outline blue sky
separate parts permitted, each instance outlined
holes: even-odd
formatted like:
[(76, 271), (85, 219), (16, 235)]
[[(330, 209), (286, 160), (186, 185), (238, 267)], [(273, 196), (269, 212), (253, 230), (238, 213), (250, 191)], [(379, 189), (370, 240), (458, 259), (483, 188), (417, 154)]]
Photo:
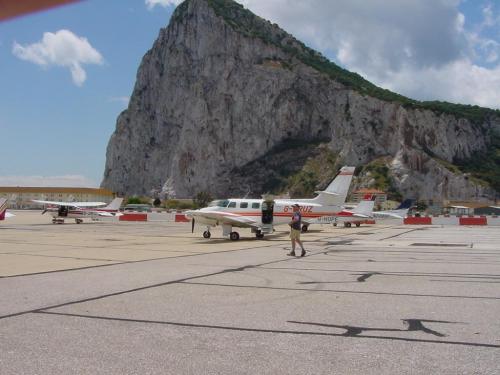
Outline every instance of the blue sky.
[[(134, 84), (137, 69), (143, 56), (152, 45), (160, 29), (167, 25), (177, 0), (87, 0), (79, 3), (21, 17), (0, 23), (0, 132), (3, 142), (0, 151), (0, 185), (62, 185), (98, 186), (104, 169), (106, 145), (114, 129), (118, 114), (125, 109)], [(500, 108), (500, 5), (500, 1), (464, 0), (331, 0), (241, 0), (243, 4), (256, 13), (278, 24), (312, 47), (319, 50), (336, 62), (363, 75), (374, 83), (417, 99), (438, 99)]]

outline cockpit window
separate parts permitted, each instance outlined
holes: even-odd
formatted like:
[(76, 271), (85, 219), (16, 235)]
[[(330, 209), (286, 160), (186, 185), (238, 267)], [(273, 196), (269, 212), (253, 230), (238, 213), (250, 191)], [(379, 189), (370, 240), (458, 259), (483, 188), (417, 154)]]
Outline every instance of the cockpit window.
[(232, 201), (232, 203), (231, 201), (227, 207), (231, 208), (235, 208), (236, 206), (236, 202)]
[(227, 207), (229, 203), (229, 201), (227, 200), (216, 200), (209, 203), (209, 207)]

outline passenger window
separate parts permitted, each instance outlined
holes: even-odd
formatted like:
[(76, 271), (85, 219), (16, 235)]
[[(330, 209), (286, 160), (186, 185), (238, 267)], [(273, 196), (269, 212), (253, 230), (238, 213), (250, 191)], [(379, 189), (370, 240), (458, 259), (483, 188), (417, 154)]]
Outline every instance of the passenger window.
[(240, 204), (240, 208), (248, 208), (248, 202), (241, 202)]
[(236, 208), (236, 202), (233, 201), (229, 203), (228, 207), (231, 208)]
[(260, 203), (256, 202), (254, 203), (252, 203), (252, 208), (255, 209), (259, 209), (260, 207)]

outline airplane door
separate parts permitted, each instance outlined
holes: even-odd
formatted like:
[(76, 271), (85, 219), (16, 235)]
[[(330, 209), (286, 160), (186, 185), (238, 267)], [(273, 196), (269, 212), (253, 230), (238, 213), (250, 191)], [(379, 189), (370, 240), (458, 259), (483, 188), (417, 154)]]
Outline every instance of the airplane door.
[(58, 216), (61, 217), (67, 217), (68, 215), (69, 208), (66, 206), (60, 206), (58, 210)]
[(267, 225), (272, 225), (273, 221), (274, 203), (274, 201), (270, 200), (272, 201), (264, 201), (262, 204), (262, 224)]

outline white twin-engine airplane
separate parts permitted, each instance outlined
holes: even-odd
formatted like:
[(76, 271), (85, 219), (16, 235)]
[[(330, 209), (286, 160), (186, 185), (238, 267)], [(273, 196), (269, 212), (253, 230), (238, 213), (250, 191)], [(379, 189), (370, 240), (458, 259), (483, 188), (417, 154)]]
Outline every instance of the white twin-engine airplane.
[(7, 211), (7, 200), (4, 198), (0, 198), (0, 221), (4, 220), (7, 218), (13, 217), (14, 215), (8, 212)]
[(207, 225), (207, 229), (203, 234), (204, 238), (211, 238), (210, 228), (219, 225), (223, 226), (223, 236), (228, 236), (232, 240), (239, 240), (239, 232), (233, 231), (233, 227), (250, 228), (257, 238), (263, 238), (265, 234), (272, 234), (274, 225), (286, 224), (290, 222), (293, 213), (292, 205), (299, 204), (302, 218), (304, 232), (310, 224), (315, 223), (318, 218), (334, 216), (338, 212), (342, 211), (352, 178), (356, 167), (343, 166), (326, 190), (317, 192), (317, 196), (312, 199), (274, 199), (270, 198), (258, 199), (233, 199), (212, 201), (208, 207), (197, 210), (186, 211), (186, 216), (192, 219), (192, 232), (196, 222)]
[(63, 224), (65, 219), (75, 219), (76, 224), (81, 224), (84, 218), (89, 218), (95, 221), (100, 217), (108, 217), (121, 216), (122, 214), (119, 209), (124, 198), (115, 198), (112, 202), (105, 207), (97, 208), (97, 206), (103, 206), (107, 203), (99, 202), (61, 202), (37, 200), (32, 200), (33, 202), (49, 206), (43, 210), (42, 214), (48, 212), (53, 217), (52, 222), (53, 223)]

